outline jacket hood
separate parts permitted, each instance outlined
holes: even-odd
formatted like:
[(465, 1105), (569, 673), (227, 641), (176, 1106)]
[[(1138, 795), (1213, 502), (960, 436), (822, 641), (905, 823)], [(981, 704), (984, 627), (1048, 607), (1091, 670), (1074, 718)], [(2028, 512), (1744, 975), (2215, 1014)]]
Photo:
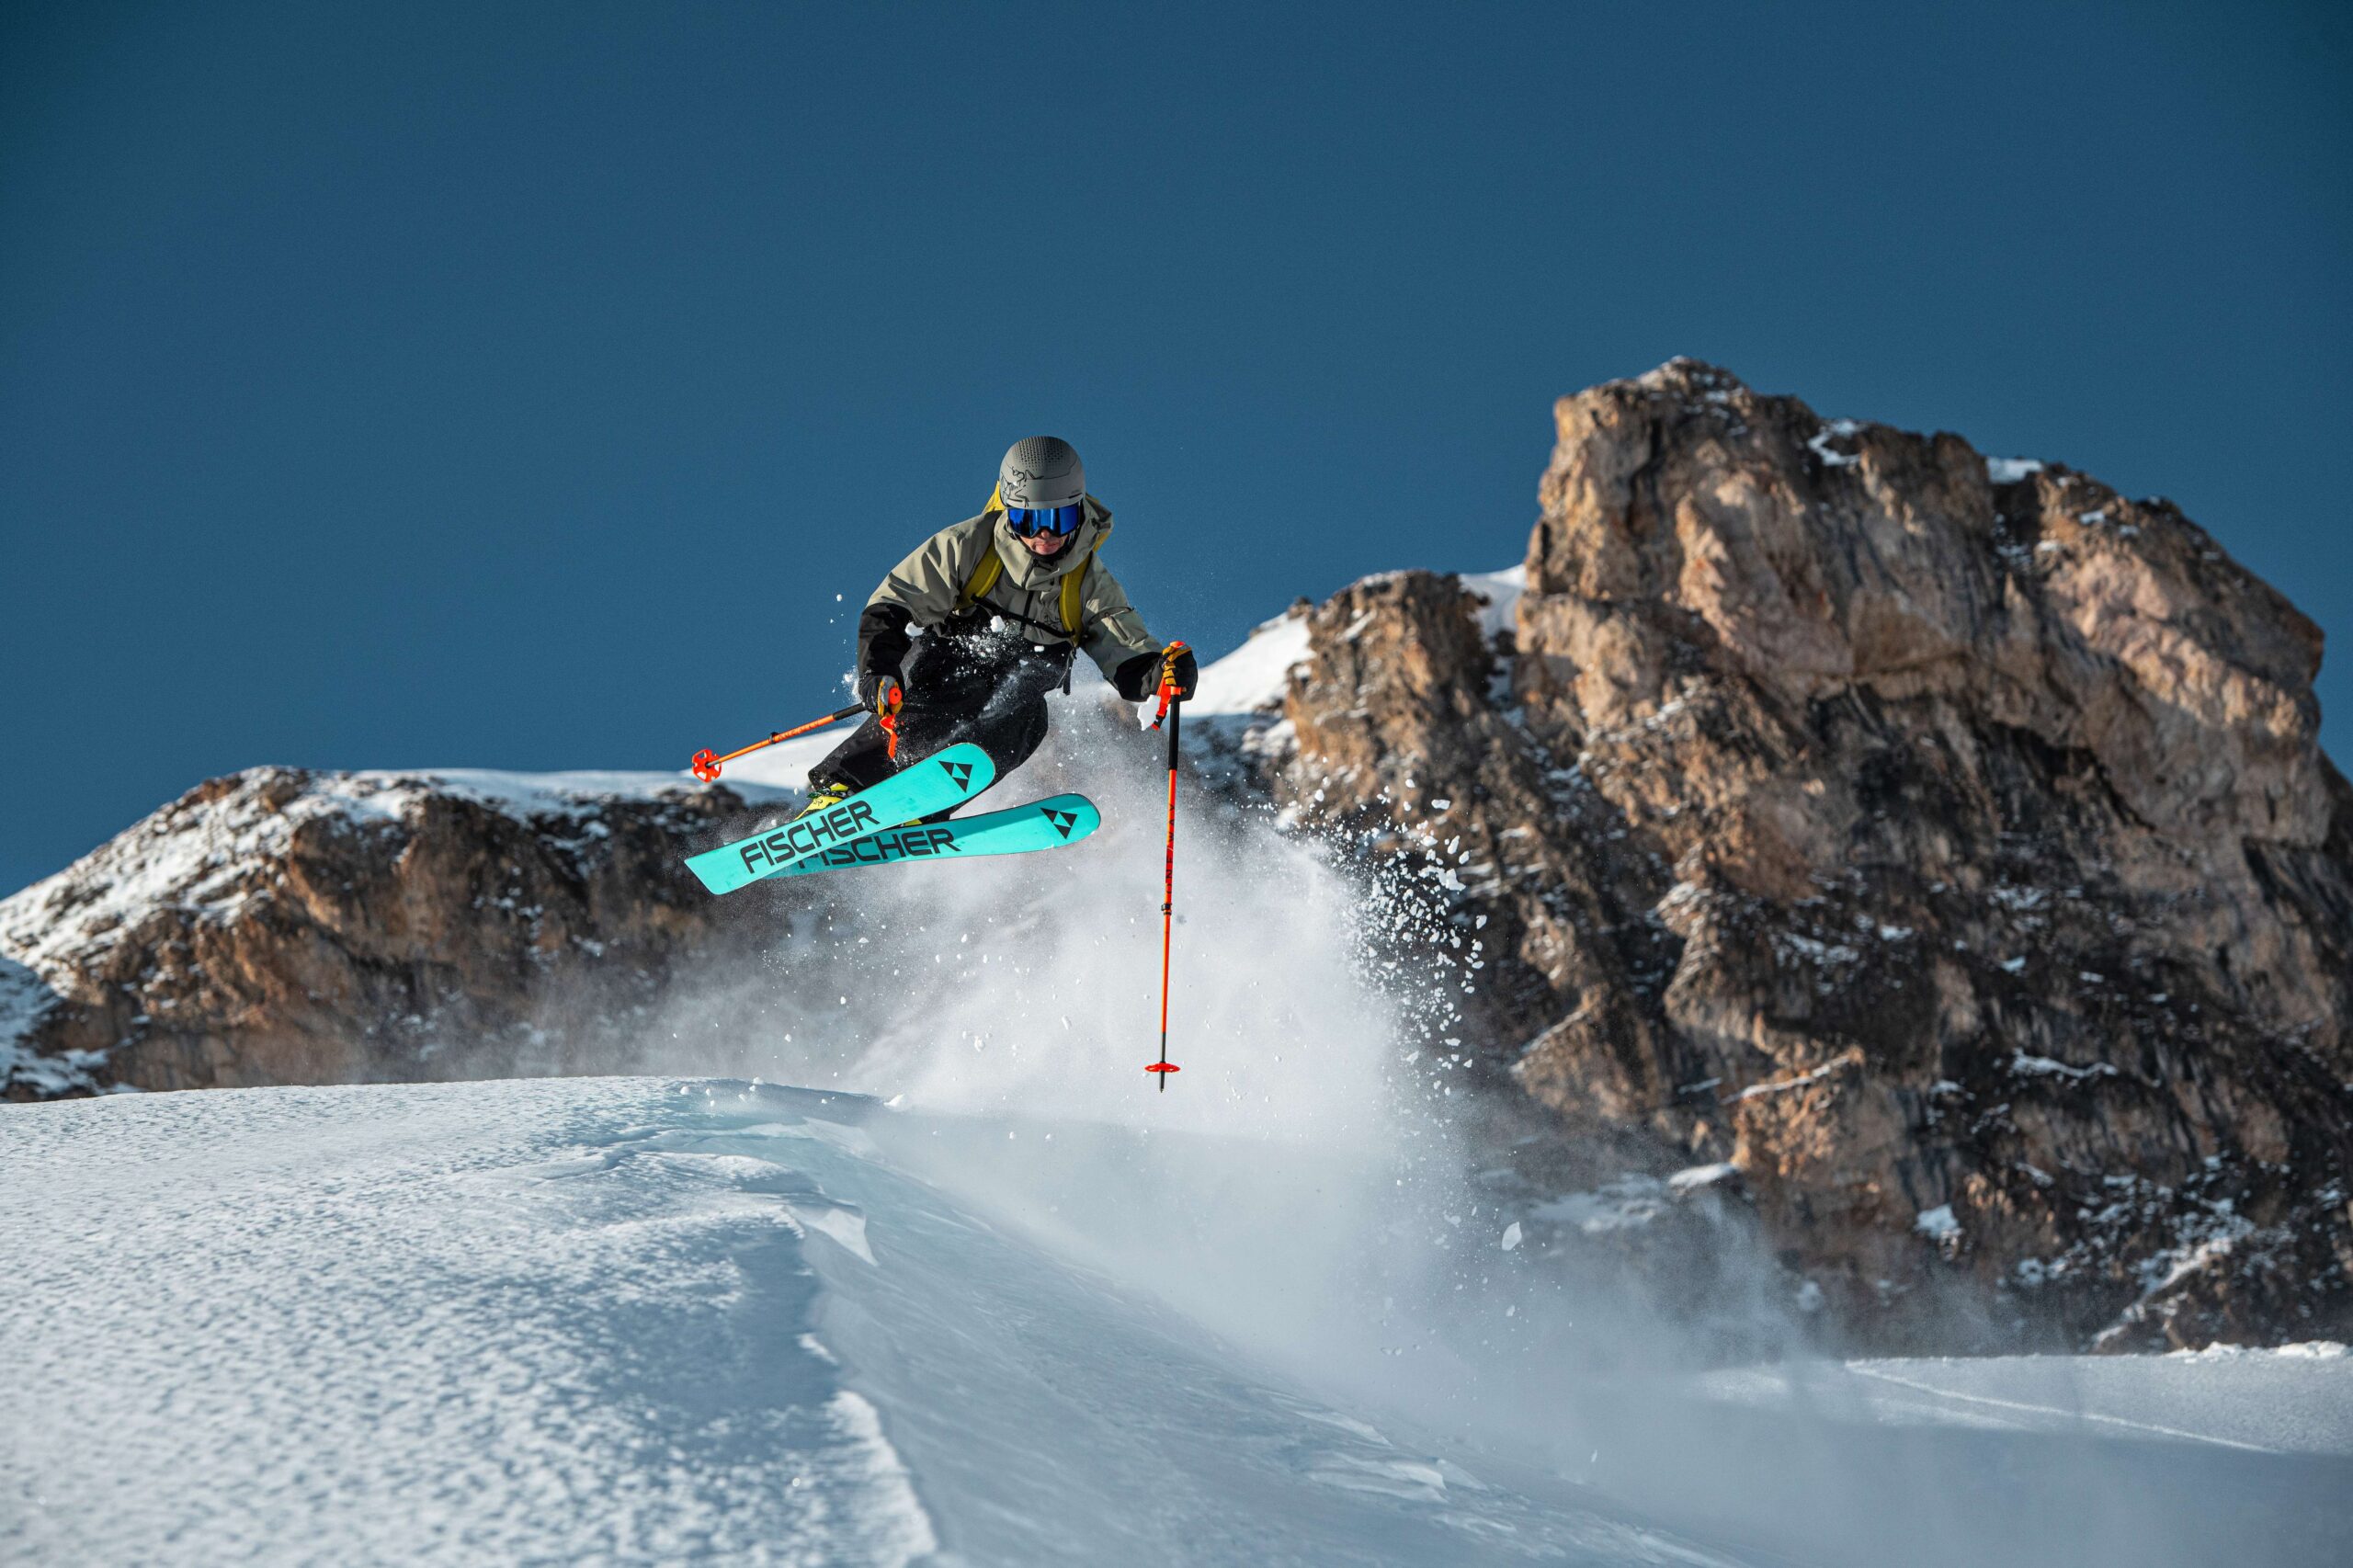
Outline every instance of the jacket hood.
[(1051, 559), (1039, 559), (1006, 528), (1005, 506), (999, 494), (994, 491), (984, 515), (989, 518), (990, 536), (1006, 578), (1025, 591), (1039, 592), (1051, 585), (1074, 570), (1080, 569), (1107, 539), (1112, 528), (1112, 513), (1091, 493), (1085, 497), (1081, 525), (1069, 546)]

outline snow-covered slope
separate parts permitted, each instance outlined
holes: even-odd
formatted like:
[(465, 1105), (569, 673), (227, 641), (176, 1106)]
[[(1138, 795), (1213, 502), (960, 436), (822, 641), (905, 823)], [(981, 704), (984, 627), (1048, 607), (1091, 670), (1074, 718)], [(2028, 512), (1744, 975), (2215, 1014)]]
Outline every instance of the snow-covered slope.
[[(1844, 1562), (2327, 1562), (2342, 1539), (2353, 1444), (2353, 1362), (2337, 1347), (2115, 1362), (1868, 1363), (1641, 1384), (1599, 1378), (1564, 1404), (1530, 1381), (1538, 1435), (1501, 1443), (1474, 1402), (1443, 1430), (1379, 1397), (1282, 1372), (1134, 1285), (1127, 1266), (1086, 1267), (1041, 1239), (1082, 1190), (1131, 1202), (1127, 1244), (1142, 1257), (1161, 1235), (1241, 1282), (1279, 1283), (1281, 1258), (1243, 1259), (1236, 1206), (1136, 1161), (1170, 1136), (1001, 1119), (926, 1118), (863, 1097), (707, 1080), (569, 1080), (120, 1096), (8, 1109), (0, 1168), (0, 1559), (20, 1562), (710, 1562), (807, 1564), (1360, 1564)], [(1326, 1293), (1302, 1320), (1344, 1339), (1372, 1304)], [(1236, 1144), (1211, 1164), (1247, 1174), (1256, 1157)], [(1410, 1358), (1427, 1329), (1392, 1329)]]
[(138, 1096), (11, 1109), (0, 1152), (0, 1559), (51, 1562), (708, 1561), (809, 1564), (1709, 1562), (1725, 1560), (1563, 1503), (1522, 1496), (1253, 1369), (1193, 1325), (1001, 1231), (904, 1170), (885, 1146), (926, 1135), (867, 1099), (708, 1082), (571, 1080)]

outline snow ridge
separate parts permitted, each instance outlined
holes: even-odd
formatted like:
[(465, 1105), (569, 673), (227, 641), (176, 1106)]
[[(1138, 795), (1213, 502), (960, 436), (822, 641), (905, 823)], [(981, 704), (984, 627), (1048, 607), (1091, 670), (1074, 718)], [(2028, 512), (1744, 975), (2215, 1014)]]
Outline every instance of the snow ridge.
[(933, 1130), (863, 1097), (705, 1080), (576, 1079), (357, 1088), (229, 1090), (19, 1107), (0, 1153), (0, 1180), (17, 1191), (74, 1190), (100, 1222), (61, 1229), (40, 1204), (0, 1206), (0, 1334), (12, 1370), (0, 1383), (0, 1429), (43, 1463), (0, 1468), (0, 1558), (64, 1562), (695, 1561), (898, 1568), (922, 1561), (1052, 1564), (1724, 1562), (1657, 1533), (1487, 1485), (1455, 1464), (1256, 1374), (1199, 1329), (979, 1220), (900, 1164)]

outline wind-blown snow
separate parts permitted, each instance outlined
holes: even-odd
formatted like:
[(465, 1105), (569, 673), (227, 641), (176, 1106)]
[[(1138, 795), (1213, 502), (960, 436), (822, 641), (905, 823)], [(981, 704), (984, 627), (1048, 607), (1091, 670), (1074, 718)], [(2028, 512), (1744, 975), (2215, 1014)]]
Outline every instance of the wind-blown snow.
[(1185, 1322), (1008, 1236), (901, 1170), (886, 1148), (926, 1135), (865, 1099), (703, 1081), (565, 1080), (400, 1087), (221, 1091), (20, 1108), (8, 1112), (0, 1187), (71, 1203), (0, 1203), (0, 1558), (58, 1562), (689, 1561), (792, 1564), (1728, 1562), (1563, 1499), (1532, 1500), (1256, 1371)]

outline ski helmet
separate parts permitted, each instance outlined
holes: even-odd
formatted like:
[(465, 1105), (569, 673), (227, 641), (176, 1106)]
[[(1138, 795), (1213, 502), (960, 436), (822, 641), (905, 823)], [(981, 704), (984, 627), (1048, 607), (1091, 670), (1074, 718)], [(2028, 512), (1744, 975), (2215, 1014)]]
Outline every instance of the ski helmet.
[(1086, 494), (1085, 471), (1078, 453), (1066, 442), (1052, 437), (1032, 437), (1017, 442), (1008, 449), (1001, 464), (998, 490), (1001, 502), (1009, 508), (1048, 509), (1080, 504)]

